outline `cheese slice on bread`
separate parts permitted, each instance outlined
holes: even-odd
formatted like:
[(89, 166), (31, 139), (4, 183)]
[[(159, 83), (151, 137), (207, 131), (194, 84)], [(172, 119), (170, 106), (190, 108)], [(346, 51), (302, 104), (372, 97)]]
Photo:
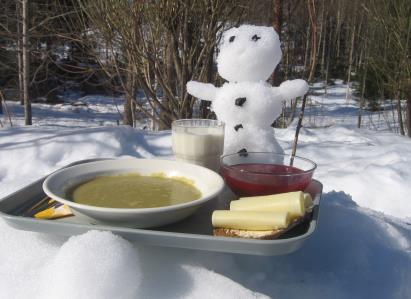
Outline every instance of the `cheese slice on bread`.
[(284, 229), (268, 230), (259, 230), (261, 231), (251, 230), (232, 229), (226, 228), (215, 228), (212, 233), (216, 236), (232, 237), (236, 237), (252, 239), (268, 240), (277, 238), (278, 237), (284, 232)]
[(244, 197), (237, 200), (231, 201), (230, 206), (230, 210), (235, 211), (261, 211), (282, 212), (289, 213), (292, 219), (304, 216), (305, 210), (305, 202), (304, 193), (300, 191), (296, 191), (298, 192), (293, 192), (278, 194), (262, 196)]
[(230, 202), (230, 210), (220, 210), (214, 211), (212, 216), (213, 232), (214, 236), (238, 237), (243, 238), (267, 240), (277, 238), (284, 233), (303, 221), (311, 210), (313, 205), (312, 197), (309, 194), (299, 191), (280, 194), (262, 196), (246, 197)]

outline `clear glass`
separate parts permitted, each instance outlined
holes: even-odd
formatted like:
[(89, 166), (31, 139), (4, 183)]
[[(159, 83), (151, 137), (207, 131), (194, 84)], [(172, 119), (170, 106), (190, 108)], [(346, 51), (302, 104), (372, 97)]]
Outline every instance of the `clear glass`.
[(177, 160), (183, 161), (203, 166), (215, 171), (219, 171), (219, 161), (224, 149), (224, 123), (218, 120), (200, 119), (183, 119), (181, 120), (177, 120), (172, 123), (172, 144), (173, 152)]

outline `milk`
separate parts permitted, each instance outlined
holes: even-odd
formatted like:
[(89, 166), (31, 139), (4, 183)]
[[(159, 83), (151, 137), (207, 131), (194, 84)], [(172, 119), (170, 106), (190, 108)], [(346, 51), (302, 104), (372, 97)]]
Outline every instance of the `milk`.
[(219, 159), (223, 152), (224, 146), (224, 127), (180, 127), (173, 129), (172, 136), (172, 142), (173, 150), (177, 160), (183, 161), (203, 166), (211, 169), (215, 171), (219, 171)]

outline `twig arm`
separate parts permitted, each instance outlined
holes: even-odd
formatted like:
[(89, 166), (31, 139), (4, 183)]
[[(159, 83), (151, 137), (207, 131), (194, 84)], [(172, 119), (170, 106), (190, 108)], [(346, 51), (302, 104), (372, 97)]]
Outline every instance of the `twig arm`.
[(305, 94), (302, 101), (302, 105), (295, 133), (295, 136), (293, 144), (291, 157), (290, 162), (290, 166), (293, 166), (294, 158), (295, 157), (297, 148), (299, 133), (302, 126), (302, 122), (303, 120), (306, 103), (306, 101), (307, 95)]

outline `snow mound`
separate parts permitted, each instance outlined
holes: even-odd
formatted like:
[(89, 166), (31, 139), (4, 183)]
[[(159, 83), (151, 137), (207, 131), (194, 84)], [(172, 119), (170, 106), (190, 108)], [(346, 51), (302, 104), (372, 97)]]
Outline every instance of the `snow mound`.
[(136, 298), (141, 281), (142, 274), (139, 270), (139, 259), (134, 248), (130, 243), (119, 237), (114, 235), (110, 232), (90, 231), (82, 235), (71, 237), (61, 248), (49, 265), (43, 269), (43, 283), (40, 289), (40, 294), (39, 298), (55, 298), (58, 293), (58, 298), (83, 299), (87, 299)]

